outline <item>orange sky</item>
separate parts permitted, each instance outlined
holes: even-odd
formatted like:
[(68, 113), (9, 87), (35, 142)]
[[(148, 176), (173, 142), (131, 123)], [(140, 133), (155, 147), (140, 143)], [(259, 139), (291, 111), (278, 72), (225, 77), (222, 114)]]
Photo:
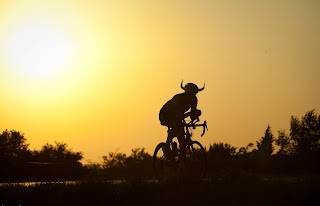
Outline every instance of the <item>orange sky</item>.
[(269, 123), (276, 137), (279, 129), (289, 129), (290, 115), (300, 116), (310, 109), (315, 109), (319, 114), (320, 96), (317, 91), (320, 86), (320, 12), (320, 3), (316, 1), (223, 1), (142, 1), (56, 0), (0, 1), (0, 6), (0, 131), (13, 129), (24, 132), (31, 149), (39, 149), (42, 145), (56, 141), (63, 141), (76, 151), (83, 151), (86, 160), (98, 161), (101, 156), (116, 150), (129, 153), (132, 148), (144, 147), (151, 153), (158, 142), (166, 140), (166, 128), (159, 124), (158, 113), (163, 104), (174, 95), (181, 92), (180, 85), (181, 80), (195, 83), (201, 86), (206, 82), (206, 89), (198, 94), (199, 108), (203, 111), (202, 120), (207, 120), (209, 131), (203, 138), (196, 138), (206, 146), (215, 141), (221, 141), (240, 147), (256, 141), (262, 136)]

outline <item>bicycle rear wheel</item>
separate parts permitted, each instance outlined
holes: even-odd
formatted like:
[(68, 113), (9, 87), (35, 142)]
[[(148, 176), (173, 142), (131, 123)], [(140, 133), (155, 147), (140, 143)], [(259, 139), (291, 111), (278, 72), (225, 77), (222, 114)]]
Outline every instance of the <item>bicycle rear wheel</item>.
[(191, 142), (187, 147), (187, 152), (185, 157), (181, 165), (182, 169), (183, 177), (190, 180), (199, 180), (203, 178), (205, 176), (207, 164), (206, 159), (205, 150), (201, 144), (197, 141), (191, 141)]
[(153, 157), (153, 168), (156, 176), (159, 181), (164, 181), (169, 179), (173, 177), (174, 173), (174, 167), (172, 164), (165, 156), (162, 148), (166, 145), (165, 144), (164, 142), (160, 143), (159, 143), (155, 149)]

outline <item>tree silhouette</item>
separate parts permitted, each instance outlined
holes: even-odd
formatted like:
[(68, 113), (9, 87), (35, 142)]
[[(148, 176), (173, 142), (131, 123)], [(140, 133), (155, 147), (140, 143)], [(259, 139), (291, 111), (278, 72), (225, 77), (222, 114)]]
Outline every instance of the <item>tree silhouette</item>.
[(301, 119), (301, 120), (297, 117), (292, 116), (291, 118), (291, 122), (290, 135), (292, 139), (294, 142), (295, 149), (297, 153), (303, 153), (316, 152), (320, 150), (320, 115), (316, 115), (315, 110), (309, 110)]
[(215, 143), (211, 144), (207, 153), (208, 165), (208, 169), (212, 171), (215, 175), (220, 175), (226, 173), (226, 171), (230, 171), (230, 170), (233, 166), (233, 162), (234, 158), (233, 158), (236, 154), (236, 147), (234, 147), (229, 144), (218, 142), (219, 143)]
[(279, 152), (278, 150), (277, 154), (285, 155), (289, 155), (293, 153), (294, 152), (293, 143), (292, 139), (286, 134), (285, 130), (282, 130), (278, 131), (278, 137), (279, 138), (275, 139), (275, 144), (280, 147)]
[(260, 141), (257, 141), (257, 153), (263, 156), (267, 157), (271, 157), (272, 154), (274, 150), (273, 144), (274, 140), (274, 137), (271, 130), (271, 128), (268, 124), (266, 131), (265, 132), (264, 138), (263, 136)]
[(132, 152), (130, 156), (126, 159), (125, 163), (128, 169), (129, 169), (133, 176), (141, 175), (145, 176), (149, 176), (152, 175), (152, 158), (145, 150), (145, 148), (134, 148), (136, 149), (132, 149)]
[(254, 146), (254, 144), (253, 143), (249, 143), (246, 147), (241, 147), (237, 153), (237, 155), (248, 155), (250, 153), (249, 150), (250, 148)]
[(297, 117), (292, 116), (291, 119), (290, 136), (293, 142), (295, 161), (295, 170), (302, 171), (307, 172), (305, 171), (312, 172), (320, 172), (320, 166), (318, 163), (320, 156), (320, 116), (313, 110), (309, 110), (301, 119), (301, 120)]
[(257, 142), (257, 149), (253, 151), (254, 157), (256, 161), (258, 169), (259, 170), (264, 171), (269, 167), (271, 159), (271, 156), (274, 150), (273, 144), (274, 140), (274, 137), (271, 130), (271, 127), (268, 125), (264, 136), (258, 141)]
[(30, 152), (28, 148), (28, 145), (24, 136), (24, 134), (18, 131), (12, 130), (11, 131), (5, 130), (0, 135), (0, 160), (1, 164), (13, 164), (18, 161), (23, 161), (29, 158), (30, 156)]
[(33, 158), (31, 163), (30, 161), (30, 168), (38, 179), (48, 180), (47, 179), (53, 180), (51, 179), (66, 179), (71, 180), (82, 175), (86, 172), (80, 161), (83, 157), (82, 152), (74, 152), (68, 148), (66, 143), (60, 142), (55, 142), (55, 145), (47, 143), (46, 145), (42, 146), (41, 150), (37, 151), (37, 150), (33, 151)]

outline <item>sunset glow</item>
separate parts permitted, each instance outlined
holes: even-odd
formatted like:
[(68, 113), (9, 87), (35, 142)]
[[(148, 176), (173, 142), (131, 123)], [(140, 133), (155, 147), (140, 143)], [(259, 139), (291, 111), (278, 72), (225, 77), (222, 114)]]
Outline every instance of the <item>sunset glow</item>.
[(206, 147), (215, 142), (226, 142), (238, 147), (244, 146), (262, 136), (268, 123), (276, 136), (278, 130), (283, 129), (289, 130), (290, 115), (301, 115), (312, 109), (320, 112), (320, 95), (316, 92), (320, 86), (320, 24), (320, 4), (316, 1), (273, 1), (265, 0), (257, 2), (247, 1), (99, 1), (32, 0), (28, 1), (1, 1), (0, 6), (0, 131), (13, 129), (23, 132), (31, 149), (39, 148), (48, 142), (63, 141), (76, 151), (84, 151), (84, 159), (98, 161), (102, 156), (114, 151), (130, 153), (132, 148), (144, 148), (151, 154), (158, 143), (166, 139), (167, 129), (160, 125), (158, 117), (161, 107), (176, 94), (183, 92), (180, 86), (180, 81), (196, 83), (200, 88), (205, 81), (205, 90), (198, 93), (198, 108), (202, 110), (201, 120), (207, 120), (209, 130), (204, 138), (196, 138)]
[(19, 27), (9, 35), (8, 39), (6, 39), (4, 47), (5, 61), (18, 75), (36, 80), (39, 78), (49, 78), (58, 75), (65, 69), (68, 64), (72, 60), (73, 46), (70, 38), (57, 29), (48, 27), (45, 25), (39, 25), (30, 23)]

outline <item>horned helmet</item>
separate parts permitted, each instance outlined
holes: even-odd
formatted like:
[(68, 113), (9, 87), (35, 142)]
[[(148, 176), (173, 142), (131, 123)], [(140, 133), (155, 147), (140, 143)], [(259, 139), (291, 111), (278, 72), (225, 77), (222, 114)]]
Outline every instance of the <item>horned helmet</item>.
[(183, 84), (183, 79), (181, 83), (181, 88), (187, 92), (185, 93), (191, 93), (196, 94), (200, 91), (204, 90), (205, 86), (205, 83), (204, 86), (202, 88), (198, 88), (198, 86), (196, 84), (192, 83), (187, 83), (184, 87)]

